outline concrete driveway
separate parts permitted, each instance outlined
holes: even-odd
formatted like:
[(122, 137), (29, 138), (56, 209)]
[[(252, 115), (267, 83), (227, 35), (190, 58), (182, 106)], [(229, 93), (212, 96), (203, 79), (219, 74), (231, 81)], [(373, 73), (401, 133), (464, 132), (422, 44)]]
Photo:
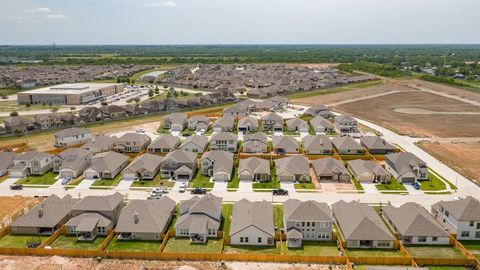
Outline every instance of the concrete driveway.
[(295, 186), (294, 188), (294, 183), (290, 181), (282, 181), (281, 184), (281, 188), (282, 188), (288, 191), (290, 193), (288, 194), (295, 193), (296, 193)]
[(186, 183), (188, 186), (188, 181), (186, 180), (176, 180), (174, 185), (171, 190), (171, 191), (178, 192), (180, 188), (180, 186), (184, 183)]
[(114, 189), (117, 190), (129, 190), (130, 186), (132, 185), (135, 180), (127, 179), (122, 179), (119, 183)]
[(405, 183), (404, 186), (407, 190), (409, 194), (423, 194), (423, 191), (419, 190), (416, 190), (411, 184), (407, 183)]
[(220, 182), (215, 182), (214, 184), (213, 191), (218, 192), (223, 191), (227, 191), (227, 188), (228, 182), (224, 182), (218, 181)]
[(361, 183), (361, 184), (364, 189), (366, 194), (380, 194), (380, 193), (376, 187), (375, 188), (375, 183)]
[(74, 188), (76, 190), (87, 189), (98, 179), (88, 179), (86, 178), (83, 180)]
[(252, 185), (252, 181), (248, 180), (239, 180), (239, 188), (237, 192), (252, 192), (253, 190)]

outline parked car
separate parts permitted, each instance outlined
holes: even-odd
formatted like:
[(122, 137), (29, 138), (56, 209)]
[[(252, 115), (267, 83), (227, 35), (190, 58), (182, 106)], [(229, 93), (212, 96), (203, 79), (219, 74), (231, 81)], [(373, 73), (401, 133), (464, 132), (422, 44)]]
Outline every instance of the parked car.
[(187, 183), (182, 183), (179, 188), (179, 192), (182, 193), (184, 193), (185, 192), (187, 187)]
[(207, 190), (202, 188), (196, 188), (192, 190), (191, 193), (192, 194), (202, 195), (207, 193)]
[(135, 131), (138, 133), (145, 133), (145, 130), (142, 128), (140, 128)]
[(21, 190), (23, 189), (23, 185), (19, 184), (14, 184), (10, 186), (10, 189), (13, 190)]
[(273, 195), (288, 195), (288, 191), (284, 189), (275, 189), (271, 192), (273, 192)]
[(413, 182), (412, 185), (412, 186), (415, 188), (413, 189), (420, 190), (420, 184), (417, 182)]
[(166, 193), (170, 192), (162, 187), (156, 187), (152, 189), (152, 194), (168, 194)]
[(151, 200), (160, 199), (162, 195), (163, 194), (153, 194), (149, 196), (148, 195), (147, 200)]

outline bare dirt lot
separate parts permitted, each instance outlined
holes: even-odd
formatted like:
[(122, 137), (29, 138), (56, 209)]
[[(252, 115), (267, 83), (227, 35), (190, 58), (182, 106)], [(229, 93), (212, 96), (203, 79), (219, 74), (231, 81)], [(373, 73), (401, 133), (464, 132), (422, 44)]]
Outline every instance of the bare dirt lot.
[(463, 175), (478, 184), (480, 184), (480, 162), (478, 162), (478, 158), (480, 155), (480, 141), (474, 142), (435, 142), (423, 141), (417, 145), (423, 149)]
[[(151, 261), (129, 260), (103, 260), (99, 263), (93, 259), (81, 258), (68, 258), (56, 256), (48, 257), (42, 257), (0, 256), (0, 269), (11, 270), (21, 270), (25, 269), (38, 270), (61, 270), (65, 269), (84, 270), (122, 270), (135, 269), (172, 270), (176, 269), (181, 270), (207, 270), (211, 269), (254, 270), (268, 270), (272, 269), (285, 270), (298, 270), (303, 269), (320, 270), (329, 269), (328, 266), (322, 265), (284, 264), (268, 263), (251, 263), (227, 262), (225, 267), (220, 267), (219, 263), (213, 262), (187, 262), (165, 261)], [(343, 266), (334, 269), (344, 269)]]
[(421, 91), (407, 91), (358, 101), (332, 107), (336, 110), (362, 118), (384, 126), (400, 133), (418, 137), (476, 137), (480, 136), (480, 115), (452, 114), (408, 114), (394, 111), (395, 109), (406, 108), (416, 108), (438, 112), (480, 112), (480, 107), (437, 95)]
[(0, 223), (1, 221), (0, 227), (4, 225), (4, 222), (9, 223), (13, 217), (23, 214), (23, 210), (29, 208), (33, 207), (36, 203), (37, 199), (31, 197), (15, 196), (0, 196)]
[(465, 98), (479, 102), (480, 102), (480, 92), (470, 91), (450, 86), (433, 83), (416, 79), (412, 79), (414, 80), (408, 80), (404, 81), (406, 82), (410, 85), (417, 86), (437, 91), (437, 92), (444, 93), (457, 96), (460, 97)]

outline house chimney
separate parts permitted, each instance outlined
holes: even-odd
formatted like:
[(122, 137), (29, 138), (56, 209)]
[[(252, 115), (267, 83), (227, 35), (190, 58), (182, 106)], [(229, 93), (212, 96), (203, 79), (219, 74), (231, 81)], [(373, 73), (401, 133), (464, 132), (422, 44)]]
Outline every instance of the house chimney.
[(133, 213), (134, 223), (137, 224), (138, 224), (139, 220), (139, 217), (137, 212), (136, 211)]
[(38, 216), (40, 219), (43, 215), (43, 205), (40, 205), (38, 209)]

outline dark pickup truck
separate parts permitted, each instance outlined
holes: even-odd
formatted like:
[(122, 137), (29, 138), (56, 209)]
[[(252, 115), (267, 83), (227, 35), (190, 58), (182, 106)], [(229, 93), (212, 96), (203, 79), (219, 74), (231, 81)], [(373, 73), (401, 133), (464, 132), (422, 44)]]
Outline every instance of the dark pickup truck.
[(191, 194), (193, 194), (202, 195), (207, 193), (207, 190), (202, 188), (196, 188), (192, 190), (191, 189)]

